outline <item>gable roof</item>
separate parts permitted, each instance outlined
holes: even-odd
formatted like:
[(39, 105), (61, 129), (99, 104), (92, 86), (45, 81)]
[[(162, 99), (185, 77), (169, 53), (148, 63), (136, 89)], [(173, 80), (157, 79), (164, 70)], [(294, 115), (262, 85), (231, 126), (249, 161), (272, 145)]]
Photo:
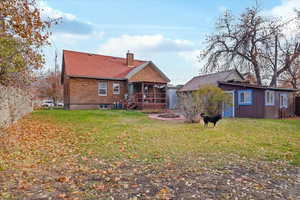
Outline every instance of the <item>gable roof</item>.
[(131, 71), (137, 67), (143, 64), (147, 63), (147, 61), (134, 60), (133, 67), (128, 67), (126, 63), (126, 58), (123, 58), (108, 56), (79, 52), (67, 50), (63, 50), (64, 69), (64, 73), (69, 76), (78, 77), (82, 77), (115, 79), (125, 79), (126, 75)]
[(132, 78), (133, 76), (143, 69), (149, 65), (150, 65), (161, 75), (163, 79), (165, 79), (166, 82), (170, 82), (169, 78), (151, 61), (150, 61), (148, 62), (147, 62), (137, 67), (136, 67), (127, 74), (126, 77), (128, 79)]
[(126, 63), (126, 58), (124, 58), (109, 56), (94, 54), (73, 51), (67, 50), (63, 50), (63, 73), (68, 76), (73, 77), (91, 78), (100, 79), (123, 80), (127, 80), (150, 64), (154, 69), (156, 71), (168, 82), (170, 81), (164, 73), (160, 70), (150, 61), (134, 60), (133, 65), (129, 67)]
[(198, 90), (201, 86), (206, 85), (215, 85), (217, 86), (219, 81), (227, 81), (230, 76), (232, 75), (236, 75), (241, 79), (239, 80), (244, 80), (243, 76), (236, 70), (234, 69), (235, 70), (231, 70), (220, 72), (209, 74), (197, 76), (193, 78), (184, 85), (179, 91), (183, 92), (186, 91), (193, 91)]

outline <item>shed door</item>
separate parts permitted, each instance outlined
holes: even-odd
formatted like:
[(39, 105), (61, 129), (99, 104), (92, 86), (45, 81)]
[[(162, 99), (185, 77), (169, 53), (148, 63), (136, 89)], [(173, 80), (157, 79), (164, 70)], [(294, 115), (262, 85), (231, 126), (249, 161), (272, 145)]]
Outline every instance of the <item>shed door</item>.
[(234, 91), (226, 91), (226, 92), (230, 97), (232, 103), (228, 104), (223, 103), (223, 117), (227, 118), (232, 117), (234, 117)]

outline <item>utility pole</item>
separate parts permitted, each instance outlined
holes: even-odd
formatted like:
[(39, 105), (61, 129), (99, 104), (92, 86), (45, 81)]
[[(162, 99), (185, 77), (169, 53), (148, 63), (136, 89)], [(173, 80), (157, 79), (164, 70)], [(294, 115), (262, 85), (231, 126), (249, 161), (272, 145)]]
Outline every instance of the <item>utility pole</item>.
[(58, 72), (58, 66), (59, 68), (58, 63), (58, 54), (56, 49), (55, 51), (55, 72), (54, 70), (56, 76)]
[(275, 37), (275, 55), (274, 70), (274, 77), (275, 79), (274, 86), (277, 87), (277, 74), (278, 68), (277, 70), (278, 56), (278, 34), (276, 34)]

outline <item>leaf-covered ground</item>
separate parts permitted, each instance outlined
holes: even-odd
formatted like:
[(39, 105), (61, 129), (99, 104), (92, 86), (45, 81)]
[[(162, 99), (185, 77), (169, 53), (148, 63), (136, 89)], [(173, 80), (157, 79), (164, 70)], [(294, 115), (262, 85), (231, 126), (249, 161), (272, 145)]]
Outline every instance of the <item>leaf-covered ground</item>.
[(141, 113), (121, 111), (70, 111), (54, 110), (50, 111), (38, 111), (20, 121), (6, 130), (0, 132), (0, 199), (179, 199), (300, 199), (300, 176), (299, 172), (300, 148), (300, 124), (298, 120), (267, 120), (233, 119), (222, 120), (216, 128), (204, 129), (200, 124), (188, 124), (151, 120)]

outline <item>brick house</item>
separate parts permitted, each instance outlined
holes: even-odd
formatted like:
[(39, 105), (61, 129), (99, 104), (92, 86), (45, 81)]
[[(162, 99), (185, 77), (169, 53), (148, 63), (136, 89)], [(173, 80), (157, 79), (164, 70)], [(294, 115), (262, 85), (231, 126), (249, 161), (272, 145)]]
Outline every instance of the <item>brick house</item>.
[(153, 62), (134, 59), (134, 54), (129, 52), (126, 54), (126, 58), (115, 57), (65, 50), (63, 51), (62, 72), (61, 82), (64, 88), (64, 101), (65, 109), (92, 109), (120, 107), (143, 109), (162, 109), (166, 108), (166, 88), (167, 84), (170, 80)]

